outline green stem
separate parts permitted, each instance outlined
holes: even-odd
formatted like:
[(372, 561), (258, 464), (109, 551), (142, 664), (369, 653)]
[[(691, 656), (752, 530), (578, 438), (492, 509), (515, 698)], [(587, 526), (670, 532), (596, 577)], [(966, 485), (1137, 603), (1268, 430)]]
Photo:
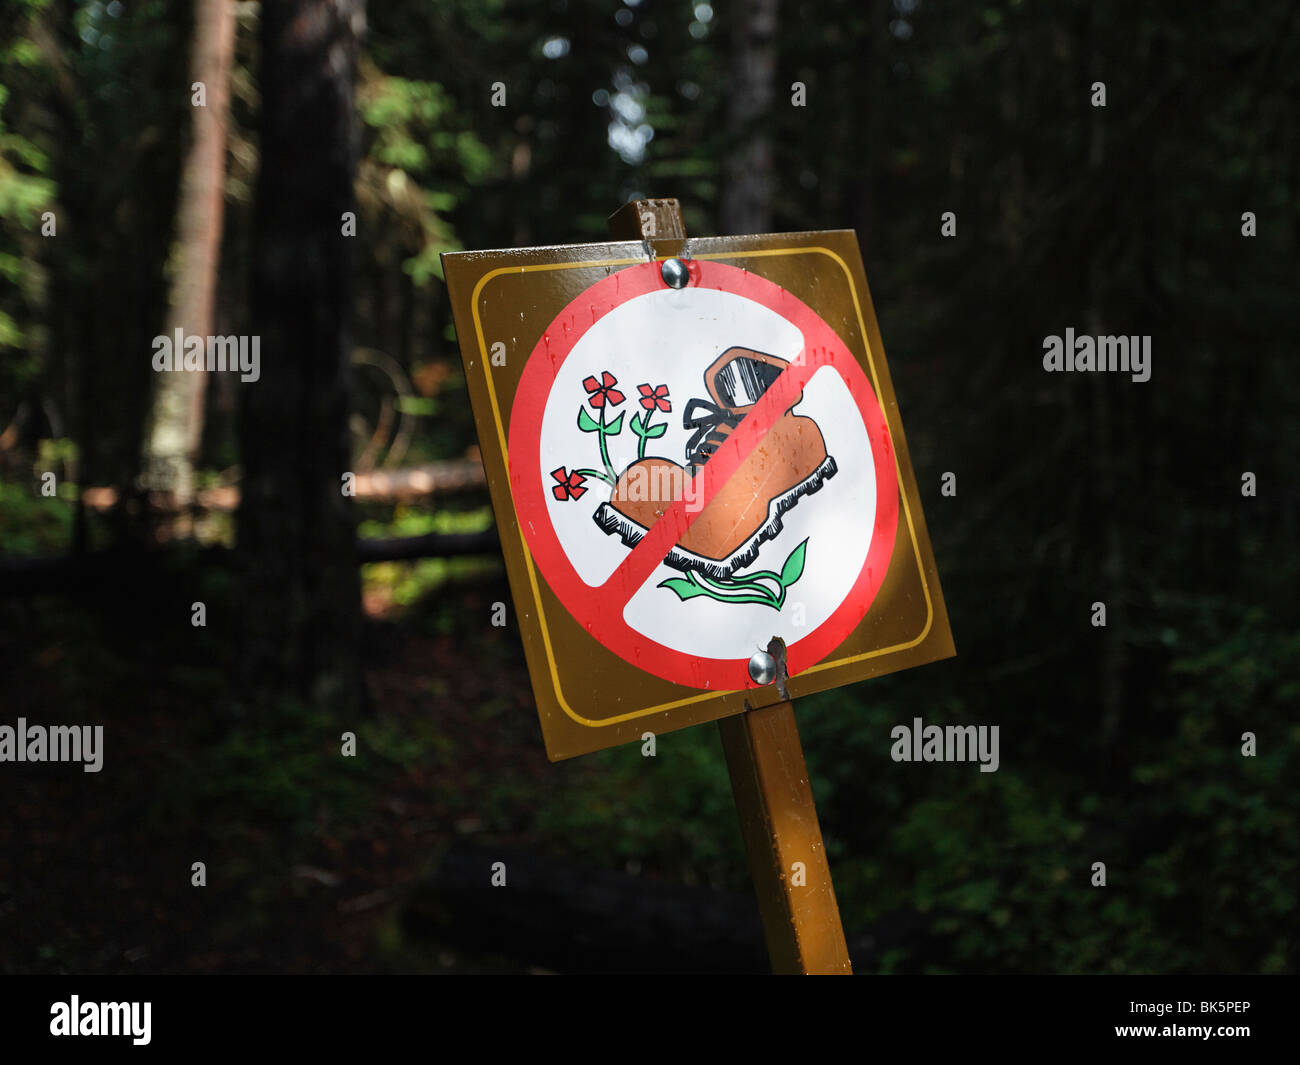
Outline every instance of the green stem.
[[(748, 575), (744, 577), (737, 577), (731, 578), (738, 583), (757, 587), (774, 596), (776, 608), (779, 610), (783, 605), (786, 594), (786, 589), (779, 576), (768, 571), (760, 571), (759, 573)], [(769, 579), (775, 582), (778, 590), (773, 594), (766, 585), (760, 583), (760, 579)]]
[(643, 419), (641, 430), (638, 434), (639, 439), (638, 448), (638, 460), (644, 459), (647, 443), (649, 438), (648, 431), (650, 427), (649, 418), (652, 412), (647, 411)]
[[(730, 579), (723, 581), (695, 571), (690, 571), (687, 577), (707, 590), (716, 593), (718, 597), (730, 602), (758, 602), (779, 610), (784, 598), (784, 588), (779, 598), (763, 585)], [(739, 591), (740, 597), (732, 593)]]
[(588, 468), (582, 469), (575, 469), (574, 472), (581, 475), (597, 478), (612, 486), (617, 482), (609, 473)]
[(762, 570), (750, 574), (738, 575), (734, 575), (729, 579), (739, 582), (747, 582), (761, 578), (770, 579), (780, 583), (780, 575), (773, 571), (767, 570)]
[(604, 468), (612, 479), (613, 472), (607, 448), (605, 431), (606, 427), (606, 405), (601, 405), (600, 410), (598, 441), (600, 454)]
[[(717, 581), (721, 586), (730, 586), (751, 587), (760, 589), (765, 593), (772, 595), (779, 602), (783, 602), (785, 589), (778, 574), (767, 570), (749, 574), (729, 577), (724, 581)], [(776, 582), (780, 592), (773, 593), (767, 586), (762, 583), (763, 580), (770, 580)]]

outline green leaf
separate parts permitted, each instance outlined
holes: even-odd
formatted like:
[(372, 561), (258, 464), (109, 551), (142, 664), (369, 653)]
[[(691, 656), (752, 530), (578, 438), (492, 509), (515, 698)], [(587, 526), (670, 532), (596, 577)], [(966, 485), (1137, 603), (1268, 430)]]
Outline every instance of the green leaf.
[(659, 425), (653, 426), (648, 430), (644, 434), (647, 439), (653, 439), (662, 436), (666, 433), (668, 427), (668, 423), (664, 423)]
[(709, 586), (706, 590), (710, 597), (719, 602), (727, 603), (764, 605), (774, 609), (780, 609), (780, 602), (774, 594), (762, 586), (740, 587), (720, 589)]
[(604, 435), (608, 436), (617, 435), (621, 430), (624, 416), (621, 412), (613, 422), (607, 424), (604, 429)]
[(596, 432), (600, 430), (600, 426), (598, 422), (590, 416), (585, 406), (579, 408), (578, 421), (578, 426), (582, 432)]
[(660, 583), (657, 587), (665, 587), (670, 589), (678, 595), (680, 600), (684, 601), (702, 595), (709, 595), (708, 590), (686, 579), (678, 578), (671, 578)]
[(630, 426), (633, 432), (640, 437), (646, 436), (643, 430), (643, 417), (639, 413), (634, 415), (630, 421)]
[(781, 604), (769, 596), (747, 594), (740, 596), (713, 596), (717, 601), (727, 603), (750, 604), (762, 605), (779, 611)]
[(779, 582), (781, 577), (775, 572), (768, 570), (763, 570), (745, 574), (735, 574), (730, 578), (733, 582), (742, 583), (752, 583), (762, 579), (768, 579)]
[(415, 415), (432, 415), (436, 413), (435, 401), (431, 398), (415, 396), (399, 396), (395, 404), (396, 409), (400, 412)]
[(797, 581), (801, 576), (804, 568), (806, 546), (808, 541), (806, 537), (790, 554), (783, 565), (780, 577), (782, 587), (788, 587)]

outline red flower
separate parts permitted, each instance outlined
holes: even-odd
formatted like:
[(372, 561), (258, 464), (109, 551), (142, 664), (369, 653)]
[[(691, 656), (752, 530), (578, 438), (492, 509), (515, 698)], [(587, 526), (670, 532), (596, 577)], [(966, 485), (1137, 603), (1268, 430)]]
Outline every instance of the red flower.
[(642, 397), (639, 403), (648, 411), (653, 411), (657, 406), (660, 411), (671, 412), (671, 404), (668, 398), (668, 388), (666, 384), (657, 385), (652, 389), (649, 384), (640, 384), (638, 389)]
[(563, 466), (551, 472), (551, 476), (559, 483), (551, 487), (556, 500), (579, 499), (587, 490), (584, 484), (586, 478), (576, 472), (570, 473)]
[(589, 376), (583, 382), (583, 386), (589, 394), (589, 402), (593, 408), (600, 408), (604, 406), (607, 400), (611, 406), (617, 406), (625, 401), (625, 395), (613, 387), (617, 384), (616, 378), (607, 371), (603, 371), (599, 383), (594, 376)]

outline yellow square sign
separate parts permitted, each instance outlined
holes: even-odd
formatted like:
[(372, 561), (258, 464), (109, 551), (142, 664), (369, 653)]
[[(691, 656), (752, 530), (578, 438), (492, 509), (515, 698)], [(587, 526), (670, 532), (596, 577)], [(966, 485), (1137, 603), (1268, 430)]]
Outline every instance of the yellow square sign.
[[(549, 757), (565, 758), (950, 656), (953, 642), (902, 428), (854, 233), (834, 231), (681, 241), (628, 242), (447, 254), (443, 259), (487, 476)], [(750, 667), (752, 655), (784, 646), (780, 675)]]

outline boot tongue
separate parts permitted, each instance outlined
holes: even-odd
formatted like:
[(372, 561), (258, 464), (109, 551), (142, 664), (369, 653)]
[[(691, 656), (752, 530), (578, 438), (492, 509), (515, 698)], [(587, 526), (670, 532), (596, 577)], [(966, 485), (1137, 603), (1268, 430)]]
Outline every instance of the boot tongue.
[(696, 430), (686, 447), (687, 464), (692, 471), (703, 465), (730, 431), (734, 429), (788, 365), (787, 360), (739, 346), (725, 350), (704, 373), (706, 388), (713, 402), (693, 398), (688, 404), (683, 417), (683, 427)]

